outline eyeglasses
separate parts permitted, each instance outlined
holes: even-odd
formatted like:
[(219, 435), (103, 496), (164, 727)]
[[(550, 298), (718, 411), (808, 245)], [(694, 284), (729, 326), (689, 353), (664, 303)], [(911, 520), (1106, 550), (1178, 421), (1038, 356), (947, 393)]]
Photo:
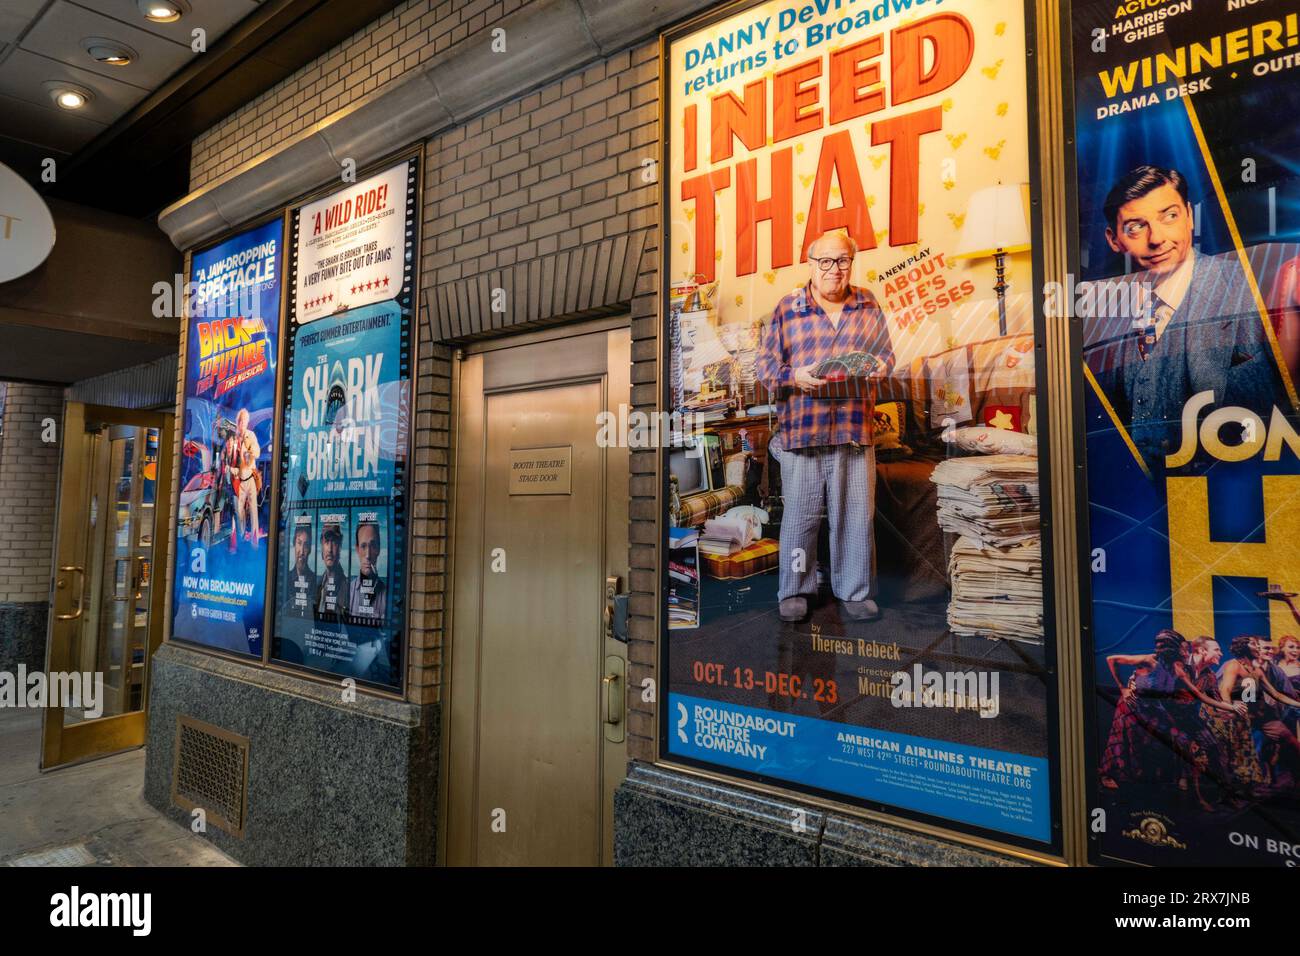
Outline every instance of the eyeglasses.
[(852, 264), (852, 259), (848, 257), (840, 257), (838, 258), (818, 258), (812, 260), (822, 272), (830, 272), (836, 265), (842, 271), (848, 271)]

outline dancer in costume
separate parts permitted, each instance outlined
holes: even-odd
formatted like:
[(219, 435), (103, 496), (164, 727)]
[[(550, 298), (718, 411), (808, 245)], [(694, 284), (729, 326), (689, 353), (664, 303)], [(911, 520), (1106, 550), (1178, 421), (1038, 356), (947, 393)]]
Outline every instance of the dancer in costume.
[[(1110, 655), (1107, 664), (1120, 690), (1120, 698), (1100, 767), (1102, 786), (1114, 790), (1122, 783), (1171, 783), (1180, 779), (1183, 760), (1192, 750), (1190, 738), (1174, 721), (1174, 697), (1179, 688), (1192, 688), (1184, 668), (1181, 677), (1178, 669), (1186, 663), (1188, 650), (1185, 638), (1176, 631), (1165, 629), (1156, 634), (1154, 652), (1146, 655)], [(1118, 669), (1122, 665), (1136, 668), (1127, 685), (1121, 680)]]

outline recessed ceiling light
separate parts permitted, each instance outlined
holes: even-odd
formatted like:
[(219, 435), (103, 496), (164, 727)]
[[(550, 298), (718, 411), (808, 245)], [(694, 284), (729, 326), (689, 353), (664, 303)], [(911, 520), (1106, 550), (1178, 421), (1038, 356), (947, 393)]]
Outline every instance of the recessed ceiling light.
[(56, 105), (65, 110), (76, 110), (81, 108), (93, 98), (93, 93), (84, 87), (62, 81), (47, 81), (44, 85)]
[(189, 10), (188, 5), (178, 0), (137, 0), (138, 7), (143, 15), (150, 21), (164, 23), (177, 21)]
[(98, 62), (114, 66), (126, 66), (138, 58), (135, 51), (118, 41), (99, 37), (91, 37), (82, 40), (82, 46), (91, 57)]

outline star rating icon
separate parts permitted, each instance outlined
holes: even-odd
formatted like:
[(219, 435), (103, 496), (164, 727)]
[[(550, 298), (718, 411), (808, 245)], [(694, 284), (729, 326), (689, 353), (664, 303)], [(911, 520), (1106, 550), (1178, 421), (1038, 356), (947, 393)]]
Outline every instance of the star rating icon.
[(352, 286), (351, 291), (354, 295), (365, 290), (366, 292), (378, 289), (385, 289), (389, 287), (390, 283), (390, 277), (386, 275), (385, 276), (365, 281)]
[(304, 309), (311, 309), (321, 305), (325, 305), (333, 302), (334, 297), (332, 293), (330, 294), (310, 299), (305, 300), (303, 304)]

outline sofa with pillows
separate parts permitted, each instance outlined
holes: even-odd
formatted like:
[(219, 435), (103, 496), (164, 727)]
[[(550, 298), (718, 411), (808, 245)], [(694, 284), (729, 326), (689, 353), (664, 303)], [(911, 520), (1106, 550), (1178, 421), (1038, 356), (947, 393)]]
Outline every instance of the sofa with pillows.
[(1031, 335), (1016, 335), (960, 346), (916, 360), (880, 385), (876, 408), (877, 490), (876, 527), (876, 573), (881, 600), (887, 604), (948, 600), (948, 553), (956, 537), (941, 531), (937, 519), (937, 486), (929, 479), (938, 462), (957, 455), (1014, 453), (1036, 455), (1034, 346)]

